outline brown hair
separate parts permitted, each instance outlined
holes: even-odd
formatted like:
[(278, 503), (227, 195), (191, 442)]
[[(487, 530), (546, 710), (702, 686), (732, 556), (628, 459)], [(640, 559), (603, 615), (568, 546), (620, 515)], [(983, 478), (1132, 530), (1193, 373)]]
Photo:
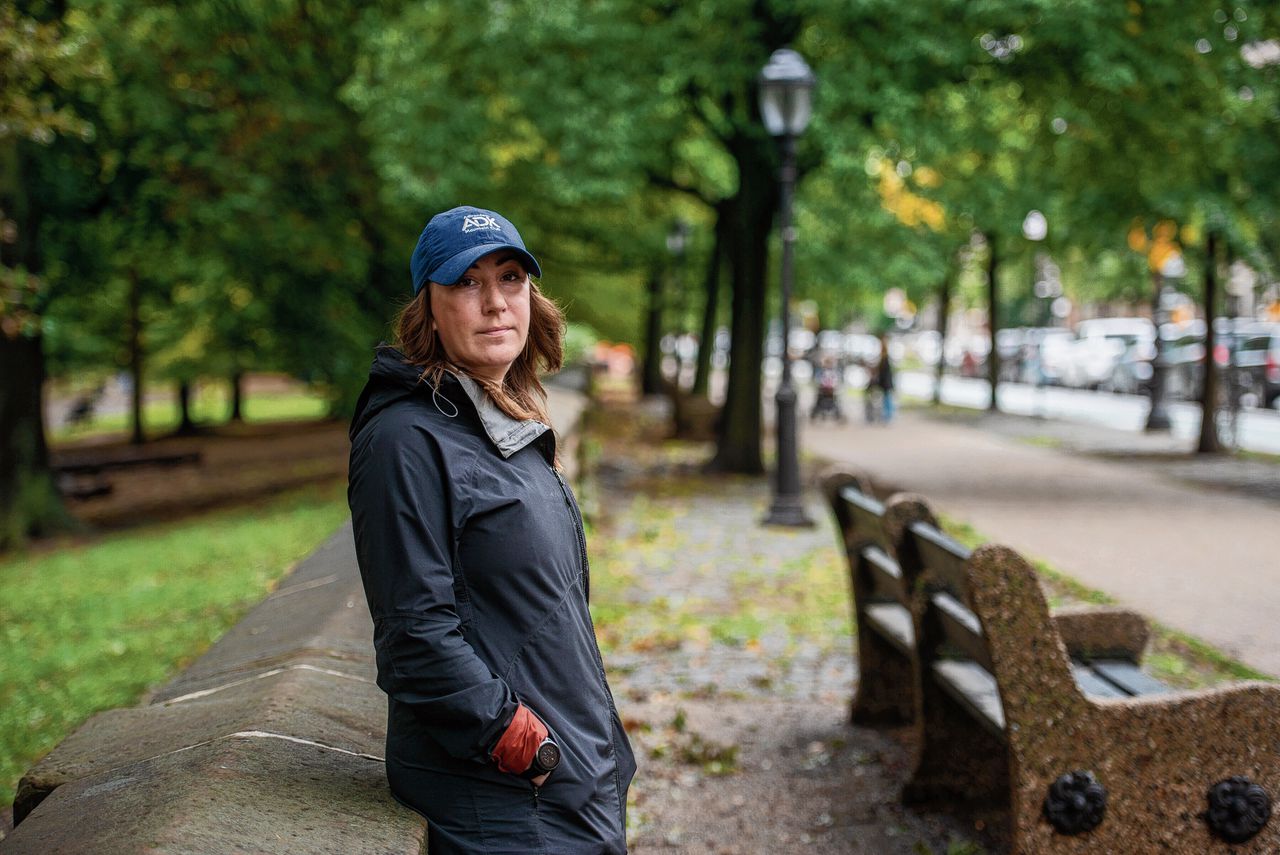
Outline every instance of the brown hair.
[(546, 404), (546, 394), (539, 378), (539, 371), (555, 372), (562, 368), (564, 317), (558, 306), (541, 292), (536, 282), (530, 277), (530, 323), (525, 347), (510, 367), (501, 383), (477, 377), (450, 362), (436, 331), (431, 312), (429, 283), (399, 312), (393, 324), (395, 344), (406, 358), (406, 362), (422, 369), (421, 379), (438, 387), (445, 371), (468, 375), (483, 387), (501, 411), (515, 419), (534, 419), (550, 425)]

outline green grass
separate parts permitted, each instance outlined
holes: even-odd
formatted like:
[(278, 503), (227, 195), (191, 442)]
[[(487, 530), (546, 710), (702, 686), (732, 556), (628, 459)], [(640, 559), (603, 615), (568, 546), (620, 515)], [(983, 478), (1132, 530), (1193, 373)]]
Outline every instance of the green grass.
[[(318, 392), (299, 391), (246, 396), (242, 403), (242, 414), (246, 422), (253, 423), (287, 420), (320, 419), (329, 413), (329, 400)], [(131, 430), (131, 415), (125, 412), (102, 415), (82, 424), (62, 427), (50, 433), (51, 441), (58, 442), (123, 434)], [(192, 418), (199, 424), (222, 424), (228, 420), (230, 413), (229, 397), (225, 389), (213, 385), (202, 388), (191, 405)], [(176, 398), (145, 401), (143, 412), (143, 422), (146, 432), (151, 435), (169, 432), (179, 425), (180, 416)]]
[(333, 532), (348, 513), (342, 488), (337, 483), (288, 494), (262, 504), (209, 514), (174, 524), (136, 529), (81, 546), (70, 543), (49, 551), (0, 559), (0, 805), (11, 804), (18, 779), (27, 768), (96, 711), (135, 704), (145, 691), (162, 683), (198, 655), (274, 587), (283, 574)]
[(1280, 464), (1280, 454), (1245, 450), (1238, 450), (1235, 455), (1241, 459), (1273, 464)]

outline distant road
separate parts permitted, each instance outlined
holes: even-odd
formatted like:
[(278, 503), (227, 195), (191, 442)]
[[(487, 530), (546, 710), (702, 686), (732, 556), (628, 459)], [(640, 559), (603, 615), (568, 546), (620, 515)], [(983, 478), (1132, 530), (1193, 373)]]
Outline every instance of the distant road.
[[(1050, 387), (1037, 388), (1026, 384), (1002, 383), (999, 387), (999, 408), (1007, 413), (1098, 424), (1123, 430), (1142, 431), (1149, 411), (1149, 401), (1146, 397)], [(1258, 409), (1246, 409), (1239, 414), (1240, 447), (1245, 450), (1280, 455), (1280, 412)], [(942, 398), (944, 403), (965, 408), (986, 409), (989, 399), (989, 384), (986, 380), (948, 376), (943, 379)], [(1201, 412), (1198, 403), (1170, 402), (1168, 408), (1174, 436), (1192, 439), (1199, 434)], [(901, 372), (896, 381), (903, 396), (928, 400), (932, 398), (935, 378), (924, 372)]]

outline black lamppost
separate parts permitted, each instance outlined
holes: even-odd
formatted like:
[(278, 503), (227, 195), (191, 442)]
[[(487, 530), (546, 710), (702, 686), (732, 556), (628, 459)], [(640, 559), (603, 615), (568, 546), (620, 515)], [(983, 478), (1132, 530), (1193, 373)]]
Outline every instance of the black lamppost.
[(1163, 263), (1159, 269), (1153, 271), (1154, 289), (1152, 312), (1155, 329), (1154, 354), (1152, 361), (1151, 394), (1151, 405), (1145, 427), (1146, 431), (1162, 431), (1171, 429), (1171, 422), (1166, 404), (1167, 368), (1168, 355), (1161, 334), (1162, 327), (1169, 322), (1176, 295), (1168, 280), (1185, 275), (1185, 264), (1180, 255), (1175, 255)]
[(685, 333), (685, 308), (687, 303), (680, 279), (681, 268), (690, 229), (687, 223), (677, 218), (666, 238), (666, 246), (672, 257), (671, 283), (674, 294), (672, 301), (675, 317), (674, 341), (673, 355), (675, 362), (675, 376), (673, 386), (674, 393), (678, 394), (681, 387), (681, 377), (684, 365), (681, 340)]
[(816, 81), (812, 72), (798, 52), (788, 49), (779, 49), (773, 53), (758, 79), (760, 112), (767, 131), (780, 142), (782, 157), (780, 176), (780, 207), (779, 220), (782, 242), (781, 287), (782, 354), (782, 375), (776, 395), (775, 431), (777, 442), (777, 458), (773, 502), (764, 524), (788, 526), (811, 526), (814, 522), (805, 514), (800, 486), (796, 415), (796, 393), (792, 384), (789, 351), (790, 313), (789, 309), (792, 281), (792, 261), (795, 230), (791, 223), (793, 194), (796, 177), (795, 156), (795, 140), (806, 128), (812, 115), (811, 96)]

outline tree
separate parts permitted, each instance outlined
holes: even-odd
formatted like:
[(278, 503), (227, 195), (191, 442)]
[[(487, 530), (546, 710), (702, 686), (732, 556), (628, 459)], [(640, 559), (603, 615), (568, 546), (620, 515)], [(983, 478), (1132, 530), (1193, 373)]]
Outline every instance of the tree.
[(49, 468), (43, 416), (44, 351), (43, 344), (43, 312), (48, 298), (39, 235), (44, 212), (41, 198), (32, 192), (27, 177), (37, 150), (61, 135), (91, 136), (93, 129), (66, 104), (66, 89), (103, 71), (81, 29), (82, 20), (68, 20), (62, 9), (38, 10), (39, 17), (21, 11), (11, 0), (0, 0), (0, 79), (6, 82), (0, 93), (0, 363), (6, 367), (0, 374), (0, 550), (69, 524)]

